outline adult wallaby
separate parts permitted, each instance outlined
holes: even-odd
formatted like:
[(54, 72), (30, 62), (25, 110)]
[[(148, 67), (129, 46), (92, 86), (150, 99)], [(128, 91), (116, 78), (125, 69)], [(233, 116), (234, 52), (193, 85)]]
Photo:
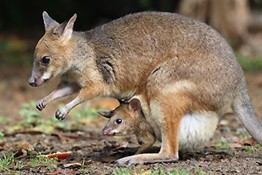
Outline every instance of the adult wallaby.
[(232, 107), (236, 114), (253, 137), (262, 145), (262, 128), (254, 114), (247, 91), (246, 83), (243, 72), (231, 48), (221, 35), (204, 23), (173, 13), (151, 12), (144, 12), (129, 15), (85, 32), (77, 32), (73, 31), (76, 14), (67, 22), (60, 24), (51, 18), (47, 13), (43, 11), (43, 17), (46, 31), (44, 35), (39, 41), (36, 47), (32, 74), (29, 80), (30, 85), (36, 87), (58, 75), (62, 75), (62, 81), (51, 94), (37, 102), (37, 107), (40, 111), (52, 100), (78, 92), (76, 98), (57, 111), (55, 116), (59, 119), (63, 119), (73, 107), (87, 100), (97, 96), (110, 96), (118, 99), (127, 100), (135, 96), (140, 100), (145, 118), (154, 129), (155, 135), (163, 140), (160, 153), (134, 155), (117, 160), (121, 164), (128, 164), (150, 162), (168, 162), (178, 160), (178, 134), (179, 128), (185, 128), (181, 132), (192, 135), (191, 130), (196, 131), (194, 138), (200, 137), (204, 132), (207, 140), (211, 138), (216, 127), (218, 118), (225, 114), (228, 108)]

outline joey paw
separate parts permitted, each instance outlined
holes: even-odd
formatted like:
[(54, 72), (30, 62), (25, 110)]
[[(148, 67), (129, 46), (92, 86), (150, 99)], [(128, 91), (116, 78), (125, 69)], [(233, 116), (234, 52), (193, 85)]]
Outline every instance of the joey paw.
[(45, 108), (47, 104), (46, 103), (45, 101), (41, 99), (42, 100), (37, 101), (36, 106), (36, 108), (40, 111)]
[(67, 114), (68, 113), (64, 110), (58, 110), (57, 112), (56, 110), (55, 117), (59, 120), (64, 120)]

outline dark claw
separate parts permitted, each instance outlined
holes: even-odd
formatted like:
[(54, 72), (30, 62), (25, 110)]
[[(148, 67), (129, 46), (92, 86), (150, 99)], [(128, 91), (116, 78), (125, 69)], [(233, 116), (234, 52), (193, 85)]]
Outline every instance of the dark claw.
[(65, 114), (61, 113), (58, 109), (58, 111), (56, 111), (55, 116), (58, 120), (64, 120), (65, 118)]
[(45, 108), (45, 104), (44, 106), (43, 102), (37, 102), (36, 107), (39, 111), (40, 111)]

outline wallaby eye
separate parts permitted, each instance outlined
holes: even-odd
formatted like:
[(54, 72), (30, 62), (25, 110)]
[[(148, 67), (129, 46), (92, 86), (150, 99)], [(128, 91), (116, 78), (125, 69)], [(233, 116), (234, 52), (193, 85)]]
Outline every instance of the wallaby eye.
[(50, 62), (50, 59), (52, 59), (48, 56), (44, 56), (42, 59), (42, 63), (47, 64), (51, 63)]
[(122, 119), (116, 119), (115, 122), (117, 125), (121, 124), (122, 123)]

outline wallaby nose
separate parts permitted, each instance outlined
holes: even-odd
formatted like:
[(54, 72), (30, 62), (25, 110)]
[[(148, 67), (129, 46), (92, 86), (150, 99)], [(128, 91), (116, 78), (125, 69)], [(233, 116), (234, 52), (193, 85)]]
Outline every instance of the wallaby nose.
[(35, 87), (37, 86), (36, 81), (37, 80), (33, 77), (31, 77), (28, 82), (30, 86)]

